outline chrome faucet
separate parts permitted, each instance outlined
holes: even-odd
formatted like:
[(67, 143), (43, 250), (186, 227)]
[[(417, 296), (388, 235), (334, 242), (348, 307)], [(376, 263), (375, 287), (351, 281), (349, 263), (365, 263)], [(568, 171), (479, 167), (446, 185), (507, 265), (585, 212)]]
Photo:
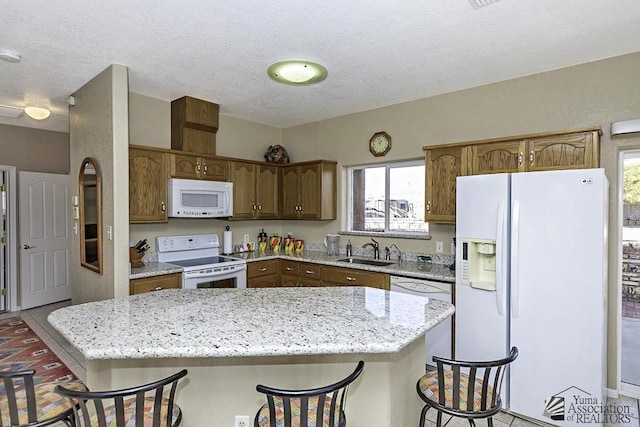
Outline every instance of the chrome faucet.
[(361, 247), (364, 248), (370, 245), (374, 250), (374, 259), (379, 259), (379, 243), (372, 238), (373, 243), (366, 243)]
[(398, 254), (398, 263), (401, 263), (402, 261), (402, 253), (399, 249), (395, 243), (391, 245), (391, 248), (395, 248), (397, 250)]

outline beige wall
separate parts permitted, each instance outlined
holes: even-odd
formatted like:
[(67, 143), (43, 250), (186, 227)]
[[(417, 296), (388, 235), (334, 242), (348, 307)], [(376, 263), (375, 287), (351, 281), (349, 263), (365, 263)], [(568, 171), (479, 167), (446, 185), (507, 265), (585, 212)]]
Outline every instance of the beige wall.
[[(101, 275), (80, 266), (80, 247), (78, 238), (72, 239), (71, 271), (73, 287), (73, 304), (112, 298), (121, 295), (128, 295), (128, 181), (128, 167), (120, 168), (116, 165), (128, 165), (128, 77), (126, 67), (113, 64), (73, 94), (76, 104), (70, 108), (70, 139), (71, 189), (77, 189), (79, 169), (84, 158), (91, 157), (96, 160), (100, 168), (102, 183), (102, 219), (103, 271)], [(111, 240), (108, 235), (109, 226), (114, 230)]]
[(67, 133), (0, 124), (0, 164), (5, 165), (15, 166), (18, 171), (24, 171), (65, 174), (69, 173), (69, 134)]

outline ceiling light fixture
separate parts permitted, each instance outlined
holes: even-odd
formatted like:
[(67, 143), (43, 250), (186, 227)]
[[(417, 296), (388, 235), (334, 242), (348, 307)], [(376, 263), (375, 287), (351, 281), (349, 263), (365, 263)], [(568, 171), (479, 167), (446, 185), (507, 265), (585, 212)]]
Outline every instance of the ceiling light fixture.
[(19, 63), (21, 59), (21, 56), (15, 53), (7, 51), (0, 51), (0, 60), (2, 60), (6, 62), (15, 63)]
[(5, 105), (0, 105), (0, 116), (13, 118), (17, 118), (18, 117), (22, 114), (23, 110), (22, 108)]
[(326, 79), (328, 72), (323, 66), (309, 61), (301, 60), (286, 60), (274, 64), (269, 67), (267, 72), (270, 77), (277, 82), (292, 85), (307, 85), (317, 83)]
[(49, 117), (51, 113), (48, 107), (34, 105), (32, 104), (28, 104), (24, 109), (25, 113), (30, 117), (36, 120), (43, 120)]

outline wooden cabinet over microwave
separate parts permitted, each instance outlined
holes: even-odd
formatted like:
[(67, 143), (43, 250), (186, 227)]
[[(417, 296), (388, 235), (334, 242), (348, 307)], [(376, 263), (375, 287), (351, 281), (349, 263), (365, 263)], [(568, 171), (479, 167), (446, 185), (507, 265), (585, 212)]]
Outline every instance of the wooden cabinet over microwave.
[(134, 223), (161, 222), (167, 222), (167, 203), (168, 155), (162, 151), (138, 147), (129, 147), (129, 222)]
[(180, 154), (176, 153), (170, 155), (172, 160), (171, 163), (171, 177), (175, 178), (190, 179), (199, 179), (215, 181), (229, 181), (230, 176), (229, 165), (229, 160), (204, 156), (199, 156), (187, 153)]

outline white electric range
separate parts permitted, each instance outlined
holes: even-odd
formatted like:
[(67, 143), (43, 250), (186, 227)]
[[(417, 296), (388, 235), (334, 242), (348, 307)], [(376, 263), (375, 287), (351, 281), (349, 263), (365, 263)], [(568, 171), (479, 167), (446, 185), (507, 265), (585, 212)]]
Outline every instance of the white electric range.
[(182, 280), (182, 288), (187, 289), (210, 288), (246, 288), (246, 260), (225, 256), (220, 256), (220, 242), (217, 234), (199, 234), (197, 235), (160, 236), (156, 237), (156, 246), (158, 253), (158, 261), (172, 264), (183, 267)]

